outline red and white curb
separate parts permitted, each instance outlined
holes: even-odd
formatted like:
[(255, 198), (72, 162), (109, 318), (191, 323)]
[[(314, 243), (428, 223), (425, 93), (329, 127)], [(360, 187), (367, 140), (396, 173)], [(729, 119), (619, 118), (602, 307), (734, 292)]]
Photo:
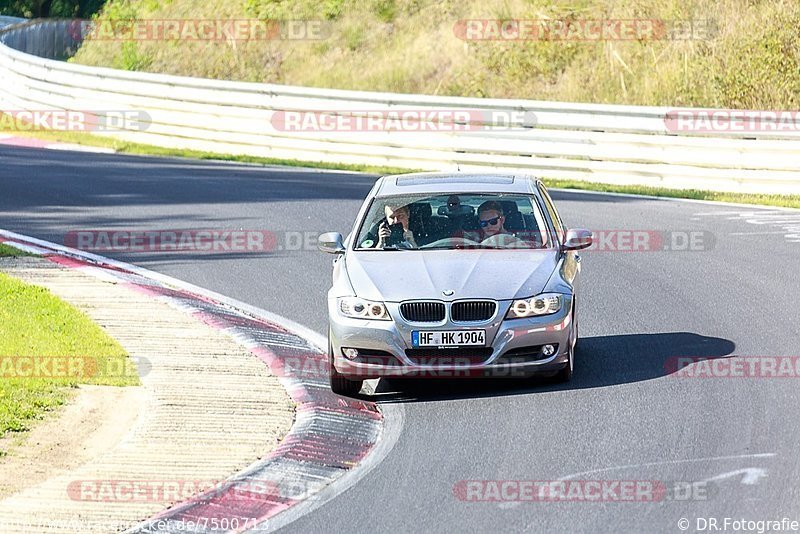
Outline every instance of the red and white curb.
[(61, 142), (44, 140), (30, 137), (16, 136), (8, 134), (0, 134), (0, 145), (30, 148), (37, 148), (57, 150), (64, 150), (108, 154), (117, 153), (114, 149), (103, 147), (97, 147), (72, 143), (65, 143)]
[(213, 490), (171, 508), (127, 531), (131, 533), (174, 532), (249, 532), (267, 532), (283, 526), (335, 496), (361, 478), (387, 455), (396, 441), (402, 426), (402, 409), (389, 408), (393, 415), (386, 419), (375, 403), (337, 396), (330, 391), (326, 378), (317, 374), (292, 374), (292, 367), (283, 364), (284, 359), (307, 361), (309, 368), (323, 369), (328, 356), (321, 348), (325, 339), (303, 327), (269, 313), (179, 280), (135, 266), (0, 229), (0, 241), (24, 250), (43, 255), (50, 260), (104, 279), (124, 284), (185, 310), (211, 326), (222, 329), (266, 363), (282, 383), (297, 406), (295, 423), (289, 433), (275, 450)]

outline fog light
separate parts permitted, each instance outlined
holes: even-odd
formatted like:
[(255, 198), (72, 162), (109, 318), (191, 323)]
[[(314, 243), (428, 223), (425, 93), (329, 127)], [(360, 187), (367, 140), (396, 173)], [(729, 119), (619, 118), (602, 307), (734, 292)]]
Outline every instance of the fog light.
[(349, 360), (354, 360), (358, 357), (358, 353), (357, 349), (353, 348), (344, 348), (343, 351), (344, 356)]
[(548, 357), (553, 355), (554, 354), (556, 350), (554, 346), (549, 344), (548, 345), (544, 345), (542, 348), (542, 353), (543, 355)]

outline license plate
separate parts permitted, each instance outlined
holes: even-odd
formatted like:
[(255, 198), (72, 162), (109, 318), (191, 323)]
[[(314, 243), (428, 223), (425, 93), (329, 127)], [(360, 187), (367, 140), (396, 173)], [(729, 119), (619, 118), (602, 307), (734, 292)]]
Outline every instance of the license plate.
[(471, 346), (485, 346), (485, 330), (461, 330), (457, 331), (412, 331), (412, 345), (415, 347), (448, 347)]

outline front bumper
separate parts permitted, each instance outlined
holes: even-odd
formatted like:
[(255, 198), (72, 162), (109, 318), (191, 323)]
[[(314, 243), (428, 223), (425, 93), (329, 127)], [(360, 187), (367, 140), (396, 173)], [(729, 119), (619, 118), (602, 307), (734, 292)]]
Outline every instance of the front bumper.
[[(572, 318), (572, 297), (564, 294), (564, 304), (558, 313), (543, 317), (504, 320), (511, 301), (498, 301), (497, 314), (490, 320), (478, 323), (455, 323), (448, 321), (434, 324), (405, 322), (399, 311), (399, 303), (386, 303), (392, 321), (363, 320), (345, 317), (338, 311), (335, 299), (329, 299), (330, 339), (334, 366), (337, 372), (351, 379), (367, 379), (383, 377), (434, 378), (484, 377), (525, 377), (535, 375), (551, 375), (567, 365), (574, 324)], [(469, 350), (428, 349), (422, 354), (412, 346), (411, 335), (412, 330), (476, 330), (486, 330), (486, 347)], [(536, 349), (549, 344), (559, 347), (553, 355), (546, 357)], [(360, 356), (354, 360), (345, 359), (342, 348), (356, 348)]]

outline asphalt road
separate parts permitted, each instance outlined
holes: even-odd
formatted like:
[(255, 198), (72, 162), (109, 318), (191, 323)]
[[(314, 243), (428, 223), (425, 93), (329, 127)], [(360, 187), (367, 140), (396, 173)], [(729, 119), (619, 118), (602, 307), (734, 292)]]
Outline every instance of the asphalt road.
[[(793, 237), (800, 213), (763, 212), (736, 207), (558, 192), (554, 197), (567, 224), (601, 230), (682, 231), (706, 232), (707, 250), (634, 252), (596, 251), (584, 253), (580, 309), (581, 338), (573, 382), (565, 387), (534, 381), (380, 383), (377, 398), (381, 403), (405, 403), (405, 424), (397, 444), (386, 459), (355, 486), (285, 529), (292, 532), (461, 531), (681, 532), (679, 520), (686, 517), (692, 533), (708, 518), (760, 520), (800, 519), (800, 465), (796, 444), (800, 443), (800, 378), (696, 378), (668, 376), (669, 359), (677, 356), (728, 357), (800, 356), (799, 295), (800, 238)], [(60, 243), (69, 231), (88, 229), (249, 229), (275, 231), (284, 250), (262, 253), (104, 253), (202, 286), (274, 312), (324, 333), (326, 328), (324, 300), (330, 277), (330, 257), (312, 250), (292, 250), (299, 235), (327, 230), (346, 232), (375, 178), (351, 174), (251, 167), (203, 162), (0, 147), (0, 227)], [(655, 480), (682, 491), (660, 502), (465, 502), (454, 491), (461, 481), (562, 480)], [(684, 484), (696, 485), (686, 501)]]

